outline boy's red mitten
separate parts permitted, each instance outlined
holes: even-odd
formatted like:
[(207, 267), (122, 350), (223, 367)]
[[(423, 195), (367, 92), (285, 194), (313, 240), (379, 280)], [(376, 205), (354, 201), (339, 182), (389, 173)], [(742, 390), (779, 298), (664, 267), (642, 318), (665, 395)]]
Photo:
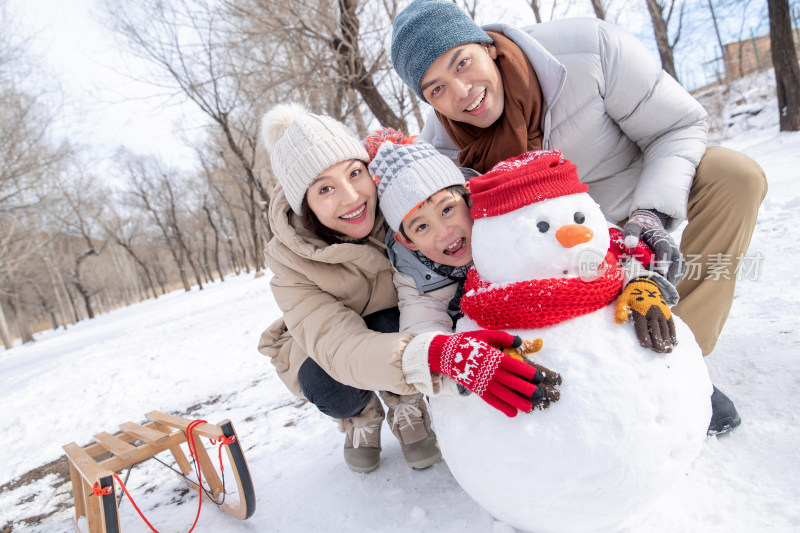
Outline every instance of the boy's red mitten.
[(505, 332), (494, 330), (483, 330), (450, 335), (437, 335), (431, 342), (428, 353), (428, 359), (431, 371), (445, 374), (476, 394), (489, 404), (511, 417), (515, 416), (518, 410), (529, 413), (532, 409), (531, 399), (538, 388), (532, 383), (536, 370), (530, 366), (502, 353), (497, 347), (501, 349), (514, 346), (520, 339)]

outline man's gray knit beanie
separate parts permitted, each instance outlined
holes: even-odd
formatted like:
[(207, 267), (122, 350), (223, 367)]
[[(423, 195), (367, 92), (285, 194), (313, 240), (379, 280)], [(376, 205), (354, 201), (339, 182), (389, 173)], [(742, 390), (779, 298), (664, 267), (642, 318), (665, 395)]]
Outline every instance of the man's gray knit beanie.
[(391, 57), (394, 68), (406, 85), (414, 91), (419, 98), (426, 102), (421, 90), (422, 80), (430, 67), (442, 54), (457, 46), (470, 43), (492, 43), (493, 41), (465, 12), (452, 2), (444, 0), (414, 0), (408, 7), (398, 14), (394, 21), (391, 48)]

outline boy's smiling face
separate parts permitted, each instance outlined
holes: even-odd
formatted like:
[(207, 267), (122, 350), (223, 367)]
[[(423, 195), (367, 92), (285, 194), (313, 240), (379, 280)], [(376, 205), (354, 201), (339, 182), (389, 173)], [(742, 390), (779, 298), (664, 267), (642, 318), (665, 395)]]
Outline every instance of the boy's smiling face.
[(437, 192), (416, 208), (402, 222), (402, 227), (408, 239), (403, 236), (401, 232), (396, 232), (393, 238), (408, 248), (419, 252), (435, 262), (450, 266), (465, 266), (472, 262), (471, 237), (473, 223), (468, 206), (460, 194), (445, 189)]

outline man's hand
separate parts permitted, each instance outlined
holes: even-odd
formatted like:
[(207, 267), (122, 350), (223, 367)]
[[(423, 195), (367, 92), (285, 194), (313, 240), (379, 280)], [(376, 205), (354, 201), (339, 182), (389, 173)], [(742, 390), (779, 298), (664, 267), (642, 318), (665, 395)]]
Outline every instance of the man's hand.
[(636, 335), (641, 345), (660, 353), (669, 353), (677, 343), (674, 322), (669, 308), (664, 300), (658, 285), (653, 281), (647, 278), (636, 278), (629, 283), (617, 299), (615, 306), (615, 321), (620, 324), (627, 321), (629, 313), (633, 315), (633, 319)]
[(437, 335), (431, 342), (428, 353), (428, 359), (431, 372), (439, 372), (448, 376), (476, 394), (493, 407), (512, 417), (516, 415), (518, 410), (529, 412), (533, 409), (532, 400), (538, 388), (533, 381), (536, 375), (536, 369), (523, 362), (503, 354), (499, 349), (511, 347), (519, 343), (520, 339), (502, 331), (490, 330), (484, 330), (450, 335)]
[(644, 242), (654, 251), (656, 256), (655, 269), (667, 279), (671, 284), (676, 285), (683, 275), (686, 268), (684, 260), (678, 246), (664, 227), (668, 216), (656, 210), (639, 209), (633, 212), (624, 227), (623, 232), (626, 247), (633, 250), (640, 239)]

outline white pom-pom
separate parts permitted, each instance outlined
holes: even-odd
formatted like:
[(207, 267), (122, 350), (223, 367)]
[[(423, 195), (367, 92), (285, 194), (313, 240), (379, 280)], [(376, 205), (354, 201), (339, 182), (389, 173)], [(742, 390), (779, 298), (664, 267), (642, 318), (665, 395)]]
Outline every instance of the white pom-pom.
[(309, 113), (301, 104), (293, 103), (277, 105), (263, 116), (261, 124), (261, 135), (262, 141), (267, 150), (272, 151), (277, 143), (296, 119)]
[(639, 242), (639, 238), (637, 236), (633, 235), (629, 235), (625, 237), (624, 242), (625, 246), (629, 249), (633, 249), (637, 246)]

